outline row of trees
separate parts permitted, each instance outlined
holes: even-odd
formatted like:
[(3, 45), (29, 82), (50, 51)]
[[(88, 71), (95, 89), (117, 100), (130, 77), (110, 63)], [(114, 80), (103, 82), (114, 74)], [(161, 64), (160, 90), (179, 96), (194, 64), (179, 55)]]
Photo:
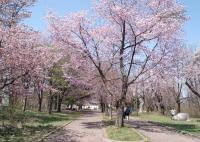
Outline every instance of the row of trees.
[[(85, 12), (81, 12), (67, 15), (62, 18), (56, 16), (51, 13), (49, 15), (50, 31), (56, 44), (62, 47), (70, 49), (76, 54), (80, 54), (88, 59), (87, 61), (91, 63), (96, 73), (93, 75), (100, 78), (102, 86), (112, 101), (115, 97), (115, 105), (117, 109), (117, 113), (116, 126), (121, 127), (123, 126), (123, 119), (122, 117), (125, 104), (129, 96), (129, 92), (130, 88), (139, 88), (139, 90), (145, 89), (148, 85), (148, 89), (159, 95), (163, 92), (162, 87), (166, 85), (165, 81), (161, 82), (155, 82), (164, 78), (163, 75), (168, 75), (168, 78), (172, 78), (174, 72), (179, 66), (178, 61), (183, 62), (176, 54), (185, 50), (181, 40), (182, 27), (186, 19), (184, 8), (174, 0), (146, 0), (142, 1), (138, 0), (101, 0), (96, 3), (93, 11), (94, 15), (89, 15)], [(178, 79), (183, 77), (180, 73), (180, 76), (171, 81), (175, 84), (180, 82)], [(81, 60), (76, 60), (77, 65)], [(152, 81), (154, 81), (156, 85), (152, 85)]]
[(84, 82), (82, 80), (79, 76), (81, 73), (78, 68), (82, 67), (82, 73), (84, 65), (81, 65), (76, 67), (70, 68), (73, 59), (69, 53), (63, 54), (63, 50), (58, 48), (51, 43), (50, 38), (44, 38), (47, 37), (41, 34), (41, 33), (22, 23), (24, 18), (27, 18), (31, 16), (31, 12), (27, 9), (32, 6), (33, 6), (36, 1), (34, 0), (4, 0), (0, 2), (0, 91), (1, 95), (0, 96), (1, 100), (9, 99), (9, 106), (12, 113), (15, 109), (17, 104), (23, 99), (23, 112), (29, 107), (32, 102), (28, 101), (33, 95), (35, 99), (32, 99), (32, 101), (37, 101), (38, 111), (42, 111), (43, 102), (47, 104), (48, 111), (51, 115), (53, 103), (57, 103), (57, 111), (60, 112), (61, 110), (61, 104), (66, 97), (74, 96), (73, 97), (74, 102), (80, 99), (90, 96), (90, 86)]
[(48, 107), (49, 114), (51, 112), (53, 103), (56, 97), (57, 106), (57, 110), (61, 112), (61, 104), (66, 97), (73, 102), (80, 99), (86, 98), (92, 94), (94, 96), (99, 99), (103, 111), (110, 107), (110, 116), (112, 116), (112, 108), (116, 108), (117, 113), (116, 126), (123, 127), (123, 113), (125, 104), (138, 101), (143, 102), (147, 110), (157, 109), (163, 112), (166, 108), (171, 106), (170, 101), (173, 96), (179, 112), (180, 110), (180, 105), (184, 98), (188, 97), (184, 88), (185, 84), (191, 92), (199, 97), (199, 53), (195, 54), (190, 50), (185, 47), (182, 38), (182, 27), (186, 20), (185, 11), (184, 7), (175, 0), (98, 0), (94, 6), (92, 13), (82, 12), (75, 13), (60, 17), (56, 16), (52, 12), (48, 14), (47, 19), (49, 24), (50, 40), (47, 40), (44, 36), (30, 28), (21, 24), (21, 20), (30, 16), (30, 12), (26, 9), (35, 3), (35, 0), (3, 0), (1, 2), (0, 13), (0, 75), (1, 79), (0, 90), (9, 94), (10, 98), (22, 95), (24, 98), (24, 111), (26, 107), (27, 95), (35, 93), (38, 97), (38, 110), (41, 111), (44, 93), (47, 93)]

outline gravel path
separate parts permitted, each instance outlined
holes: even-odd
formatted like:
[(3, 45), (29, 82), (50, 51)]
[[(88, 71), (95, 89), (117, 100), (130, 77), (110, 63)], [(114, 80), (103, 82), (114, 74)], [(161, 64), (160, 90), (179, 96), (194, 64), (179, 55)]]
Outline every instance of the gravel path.
[(132, 118), (127, 122), (126, 120), (126, 123), (131, 125), (135, 128), (141, 133), (143, 134), (150, 139), (150, 142), (200, 142), (200, 139), (194, 138), (192, 138), (192, 137), (177, 133), (174, 129), (172, 129), (160, 126), (156, 124), (145, 121), (143, 121), (136, 119)]
[(64, 129), (53, 134), (44, 140), (44, 142), (106, 142), (106, 140), (104, 140), (103, 134), (103, 130), (101, 126), (102, 125), (101, 122), (102, 117), (100, 113), (92, 112), (91, 112), (84, 115), (79, 118), (79, 119), (74, 121), (65, 127), (63, 128)]

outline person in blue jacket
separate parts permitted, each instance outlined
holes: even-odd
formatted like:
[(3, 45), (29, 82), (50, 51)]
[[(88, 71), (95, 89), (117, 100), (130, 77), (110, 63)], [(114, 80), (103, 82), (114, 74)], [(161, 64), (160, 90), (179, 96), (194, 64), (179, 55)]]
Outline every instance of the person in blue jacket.
[(126, 117), (128, 121), (129, 120), (129, 116), (131, 112), (131, 108), (127, 106), (123, 114), (123, 118), (125, 119)]

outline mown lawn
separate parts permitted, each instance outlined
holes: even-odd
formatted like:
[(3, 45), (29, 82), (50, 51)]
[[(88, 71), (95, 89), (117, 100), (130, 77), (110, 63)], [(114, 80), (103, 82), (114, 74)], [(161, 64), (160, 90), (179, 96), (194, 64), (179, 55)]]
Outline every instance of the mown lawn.
[(103, 118), (103, 123), (106, 130), (106, 132), (107, 138), (112, 140), (119, 141), (139, 141), (145, 139), (140, 135), (139, 134), (134, 128), (133, 128), (125, 126), (122, 128), (117, 128), (114, 126), (115, 122), (115, 118), (112, 119), (114, 120), (111, 120), (107, 117), (104, 115)]
[(117, 128), (112, 126), (110, 126), (106, 128), (107, 137), (112, 140), (121, 141), (139, 141), (144, 139), (140, 136), (140, 135), (135, 132), (133, 128), (125, 127), (121, 128)]
[[(76, 112), (60, 113), (54, 113), (50, 115), (44, 112), (38, 112), (28, 111), (24, 113), (16, 113), (15, 115), (16, 119), (21, 119), (16, 123), (17, 125), (16, 126), (12, 126), (8, 120), (7, 122), (9, 116), (0, 113), (0, 142), (24, 142), (35, 141), (43, 136), (59, 127), (64, 125), (69, 122), (79, 117), (80, 113)], [(4, 124), (5, 126), (3, 128), (3, 123), (2, 119), (4, 119)]]
[(190, 133), (192, 134), (200, 137), (200, 118), (190, 118), (190, 121), (179, 121), (171, 120), (171, 118), (166, 116), (160, 115), (156, 113), (151, 113), (147, 114), (138, 114), (140, 115), (135, 117), (138, 117), (144, 120), (152, 121), (153, 122), (157, 122), (165, 126), (171, 127), (181, 131), (184, 131), (186, 133)]

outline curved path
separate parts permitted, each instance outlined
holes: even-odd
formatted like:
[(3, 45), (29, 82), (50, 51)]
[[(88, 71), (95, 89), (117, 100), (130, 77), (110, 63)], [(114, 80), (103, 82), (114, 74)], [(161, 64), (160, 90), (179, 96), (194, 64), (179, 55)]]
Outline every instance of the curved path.
[(172, 128), (167, 128), (154, 123), (151, 123), (146, 121), (142, 121), (138, 119), (134, 118), (132, 118), (128, 121), (126, 121), (126, 123), (132, 126), (136, 129), (141, 133), (147, 137), (149, 138), (150, 142), (200, 142), (200, 139), (195, 138), (185, 135), (181, 134), (177, 132)]
[(87, 114), (82, 116), (78, 119), (66, 126), (61, 130), (51, 135), (43, 141), (46, 142), (106, 142), (106, 139), (105, 141), (103, 135), (102, 122), (101, 124), (102, 117), (100, 113), (92, 112), (88, 112)]

